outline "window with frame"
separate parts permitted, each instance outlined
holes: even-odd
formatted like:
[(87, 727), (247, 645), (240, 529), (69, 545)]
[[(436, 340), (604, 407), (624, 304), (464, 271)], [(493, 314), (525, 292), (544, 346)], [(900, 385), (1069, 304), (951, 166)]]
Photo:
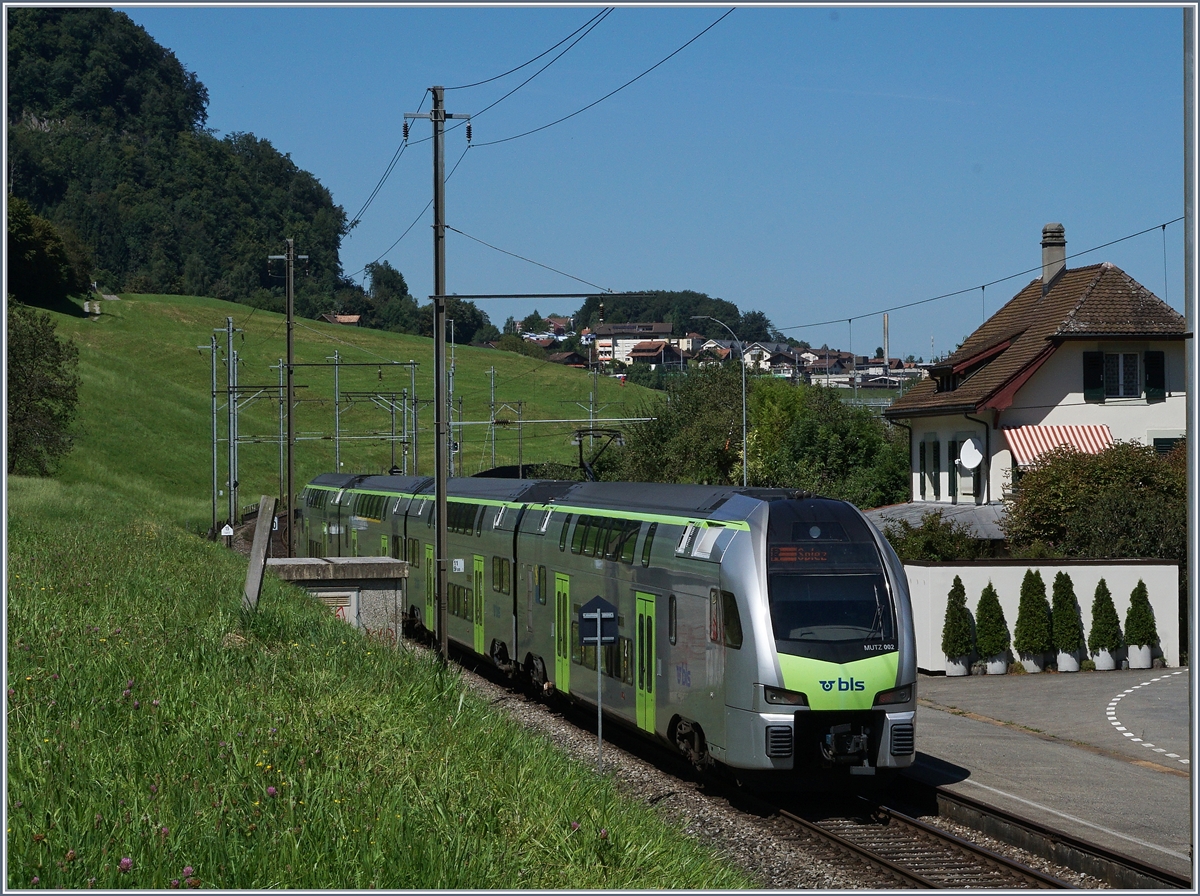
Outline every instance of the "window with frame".
[(536, 567), (535, 582), (535, 594), (537, 603), (544, 606), (547, 602), (548, 582), (547, 566), (540, 565)]
[(509, 594), (511, 590), (511, 564), (509, 558), (496, 556), (492, 557), (492, 584), (493, 590), (505, 594)]
[(1137, 352), (1124, 352), (1120, 353), (1106, 353), (1104, 357), (1104, 381), (1105, 397), (1138, 397), (1141, 393), (1139, 373), (1139, 358)]

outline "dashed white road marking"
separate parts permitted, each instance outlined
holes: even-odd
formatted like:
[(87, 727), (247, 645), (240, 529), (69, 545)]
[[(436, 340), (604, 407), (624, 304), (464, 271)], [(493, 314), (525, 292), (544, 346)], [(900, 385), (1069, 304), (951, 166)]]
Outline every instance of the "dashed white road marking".
[(1132, 693), (1136, 690), (1176, 675), (1182, 674), (1188, 670), (1182, 669), (1175, 672), (1160, 676), (1139, 684), (1118, 694), (1111, 700), (1106, 709), (1106, 717), (1116, 730), (1129, 738), (1131, 743), (1139, 743), (1144, 747), (1169, 758), (1177, 759), (1181, 764), (1190, 765), (1190, 759), (1181, 757), (1175, 753), (1167, 753), (1165, 748), (1158, 747), (1154, 744), (1134, 736), (1116, 717), (1116, 708), (1119, 702), (1124, 696)]

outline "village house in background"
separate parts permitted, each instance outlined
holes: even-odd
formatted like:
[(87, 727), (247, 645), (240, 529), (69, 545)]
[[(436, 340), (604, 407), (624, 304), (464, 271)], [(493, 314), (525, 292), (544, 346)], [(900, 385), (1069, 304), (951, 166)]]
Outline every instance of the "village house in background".
[(929, 367), (929, 374), (884, 411), (885, 418), (910, 428), (912, 503), (872, 511), (876, 523), (904, 519), (916, 525), (929, 509), (940, 509), (945, 517), (970, 525), (979, 537), (999, 540), (1003, 497), (1019, 479), (1021, 471), (1049, 449), (1066, 444), (1094, 454), (1115, 440), (1136, 441), (1166, 453), (1185, 435), (1185, 318), (1115, 265), (1109, 262), (1067, 269), (1064, 226), (1052, 222), (1042, 230), (1042, 273), (975, 331), (955, 352)]

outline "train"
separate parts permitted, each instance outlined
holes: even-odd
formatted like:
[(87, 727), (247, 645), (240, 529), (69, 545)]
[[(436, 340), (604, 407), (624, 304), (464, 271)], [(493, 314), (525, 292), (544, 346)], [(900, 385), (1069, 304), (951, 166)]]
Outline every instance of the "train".
[[(507, 479), (464, 477), (447, 481), (447, 636), (449, 643), (546, 692), (601, 710), (603, 717), (679, 750), (700, 769), (722, 768), (745, 780), (881, 781), (914, 762), (917, 676), (913, 613), (903, 566), (884, 537), (854, 505), (793, 490), (707, 485)], [(298, 506), (297, 553), (311, 557), (388, 556), (407, 561), (406, 622), (427, 633), (436, 630), (434, 479), (420, 476), (324, 474), (307, 483)], [(599, 646), (580, 637), (580, 608), (598, 596), (617, 609), (616, 640)]]

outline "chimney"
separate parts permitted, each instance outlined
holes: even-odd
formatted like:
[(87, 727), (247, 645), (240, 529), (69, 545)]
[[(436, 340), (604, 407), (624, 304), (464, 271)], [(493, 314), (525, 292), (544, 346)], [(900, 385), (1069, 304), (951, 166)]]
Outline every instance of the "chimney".
[(1066, 255), (1065, 251), (1066, 243), (1064, 226), (1060, 223), (1048, 223), (1042, 229), (1042, 295), (1045, 296), (1058, 276), (1065, 268)]

